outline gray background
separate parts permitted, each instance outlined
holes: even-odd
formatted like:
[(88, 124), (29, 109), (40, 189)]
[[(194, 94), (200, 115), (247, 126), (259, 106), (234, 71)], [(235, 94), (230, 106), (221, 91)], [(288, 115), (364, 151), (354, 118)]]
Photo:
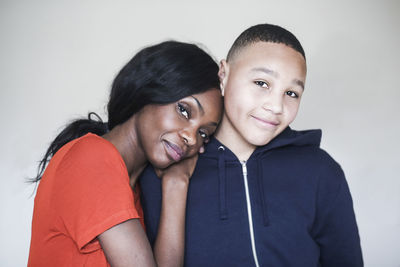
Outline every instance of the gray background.
[(0, 0), (0, 124), (2, 128), (0, 135), (0, 180), (0, 266), (25, 266), (28, 258), (34, 186), (25, 183), (24, 178), (35, 173), (37, 162), (54, 136), (68, 120), (94, 110), (105, 118), (104, 112), (110, 85), (117, 72), (132, 55), (144, 46), (168, 39), (203, 43), (218, 61), (224, 57), (236, 36), (250, 25), (266, 22), (282, 25), (297, 34), (306, 51), (308, 64), (308, 74), (305, 93), (298, 117), (292, 126), (297, 129), (323, 128), (322, 146), (340, 163), (345, 171), (352, 194), (359, 227), (366, 266), (400, 266), (400, 182), (397, 168), (400, 163), (398, 140), (400, 136), (399, 116), (400, 24), (400, 1), (255, 1), (129, 1), (42, 1)]

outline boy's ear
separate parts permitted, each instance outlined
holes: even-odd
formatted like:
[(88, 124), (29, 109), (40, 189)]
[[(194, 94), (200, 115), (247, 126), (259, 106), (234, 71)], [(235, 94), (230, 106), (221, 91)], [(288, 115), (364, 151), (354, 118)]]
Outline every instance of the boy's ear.
[(220, 63), (219, 70), (218, 74), (220, 82), (220, 87), (222, 96), (224, 96), (225, 87), (228, 75), (229, 75), (229, 67), (227, 62), (225, 61), (227, 60), (221, 60)]

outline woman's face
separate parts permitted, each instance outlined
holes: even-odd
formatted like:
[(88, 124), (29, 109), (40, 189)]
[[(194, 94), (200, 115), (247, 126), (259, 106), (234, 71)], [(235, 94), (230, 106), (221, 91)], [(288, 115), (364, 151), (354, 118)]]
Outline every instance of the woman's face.
[(222, 100), (220, 90), (213, 89), (202, 93), (189, 96), (179, 100), (177, 102), (164, 105), (155, 105), (157, 104), (146, 105), (141, 111), (137, 113), (135, 126), (138, 140), (148, 161), (157, 168), (163, 169), (174, 163), (186, 158), (190, 157), (198, 153), (203, 144), (207, 142), (209, 138), (215, 131), (221, 117), (222, 111)]

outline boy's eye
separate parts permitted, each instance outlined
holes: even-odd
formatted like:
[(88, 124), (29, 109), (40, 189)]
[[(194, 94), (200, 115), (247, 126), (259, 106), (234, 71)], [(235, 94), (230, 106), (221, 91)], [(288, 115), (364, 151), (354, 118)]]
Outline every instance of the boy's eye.
[(293, 98), (298, 98), (298, 94), (292, 91), (287, 91), (286, 94), (287, 95)]
[(182, 116), (183, 116), (187, 119), (189, 119), (189, 115), (190, 116), (188, 109), (183, 105), (184, 104), (178, 103), (178, 110)]
[(254, 83), (259, 86), (265, 88), (269, 88), (269, 84), (263, 81), (255, 81)]

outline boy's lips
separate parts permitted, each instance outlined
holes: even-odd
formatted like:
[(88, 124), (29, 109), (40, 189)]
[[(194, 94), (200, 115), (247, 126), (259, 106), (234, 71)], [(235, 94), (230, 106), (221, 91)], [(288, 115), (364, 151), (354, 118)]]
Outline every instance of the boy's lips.
[(277, 127), (280, 123), (280, 122), (276, 120), (268, 119), (263, 118), (252, 115), (250, 116), (255, 119), (259, 124), (265, 127), (269, 127), (267, 128), (273, 127)]
[(182, 148), (175, 144), (166, 140), (164, 140), (164, 146), (167, 153), (174, 161), (179, 161), (183, 158), (184, 154), (184, 152)]

